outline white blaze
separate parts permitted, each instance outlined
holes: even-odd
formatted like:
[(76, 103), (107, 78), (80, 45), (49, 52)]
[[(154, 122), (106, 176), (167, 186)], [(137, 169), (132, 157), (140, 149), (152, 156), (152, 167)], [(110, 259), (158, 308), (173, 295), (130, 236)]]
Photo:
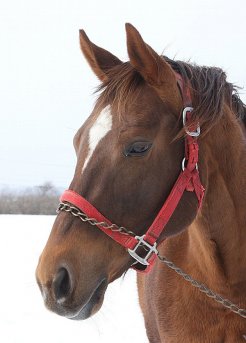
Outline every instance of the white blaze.
[(88, 154), (86, 158), (82, 169), (82, 174), (85, 169), (89, 161), (93, 154), (93, 153), (101, 139), (106, 136), (107, 133), (111, 130), (112, 126), (112, 118), (110, 104), (103, 109), (90, 129), (89, 134), (89, 145)]

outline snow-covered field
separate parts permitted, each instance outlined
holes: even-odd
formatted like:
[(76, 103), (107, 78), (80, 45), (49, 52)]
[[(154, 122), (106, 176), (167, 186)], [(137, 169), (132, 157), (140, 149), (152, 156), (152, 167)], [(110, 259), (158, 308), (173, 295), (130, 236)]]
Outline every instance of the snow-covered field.
[(147, 343), (143, 320), (138, 304), (136, 288), (135, 272), (131, 271), (127, 273), (126, 277), (113, 283), (107, 291), (104, 304), (99, 313), (86, 321), (72, 321), (58, 316), (47, 311), (42, 303), (42, 299), (35, 281), (35, 270), (39, 255), (48, 237), (54, 218), (53, 216), (20, 216), (0, 215), (0, 297), (0, 343), (66, 343), (70, 342), (99, 343)]

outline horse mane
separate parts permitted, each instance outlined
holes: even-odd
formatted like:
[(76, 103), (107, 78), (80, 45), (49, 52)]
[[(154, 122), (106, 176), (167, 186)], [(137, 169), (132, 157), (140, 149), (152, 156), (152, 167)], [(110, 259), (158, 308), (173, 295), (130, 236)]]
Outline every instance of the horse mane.
[(141, 75), (133, 68), (129, 62), (125, 62), (112, 68), (108, 70), (108, 80), (104, 82), (100, 85), (96, 91), (96, 93), (100, 93), (98, 100), (99, 105), (104, 107), (110, 103), (117, 106), (119, 115), (121, 114), (126, 107), (127, 103), (132, 101), (143, 86), (144, 86), (145, 82)]
[(194, 64), (190, 64), (182, 61), (174, 61), (166, 57), (163, 58), (170, 64), (172, 68), (182, 76), (186, 83), (189, 82), (193, 95), (193, 108), (194, 106), (193, 114), (195, 119), (196, 117), (202, 126), (203, 124), (203, 132), (207, 131), (224, 115), (224, 104), (226, 103), (234, 113), (236, 117), (243, 122), (246, 127), (246, 107), (240, 98), (238, 91), (239, 87), (227, 81), (227, 75), (221, 68), (215, 67), (199, 66)]
[[(224, 111), (224, 104), (226, 103), (234, 113), (236, 117), (246, 125), (246, 106), (239, 97), (238, 91), (238, 87), (227, 81), (226, 73), (222, 69), (215, 67), (199, 66), (181, 61), (175, 61), (163, 56), (166, 62), (177, 72), (181, 75), (185, 83), (190, 85), (193, 95), (193, 118), (201, 124), (203, 128), (203, 133), (209, 131), (212, 126), (214, 126), (223, 115)], [(97, 91), (101, 93), (98, 99), (98, 103), (104, 106), (110, 103), (116, 104), (120, 114), (129, 101), (133, 101), (137, 93), (145, 83), (141, 75), (133, 68), (129, 62), (125, 62), (108, 70), (108, 80), (100, 85)]]

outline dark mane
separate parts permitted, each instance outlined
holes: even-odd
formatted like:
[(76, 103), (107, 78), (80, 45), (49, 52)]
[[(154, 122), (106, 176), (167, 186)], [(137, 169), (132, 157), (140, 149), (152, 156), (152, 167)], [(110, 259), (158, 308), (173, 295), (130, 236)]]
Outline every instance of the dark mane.
[(223, 105), (225, 101), (233, 111), (238, 119), (242, 120), (246, 126), (246, 107), (240, 98), (238, 92), (239, 87), (227, 81), (227, 75), (222, 69), (215, 67), (199, 66), (181, 61), (174, 61), (166, 57), (163, 58), (170, 64), (172, 68), (182, 76), (185, 81), (190, 83), (194, 97), (193, 96), (194, 117), (199, 118), (200, 125), (203, 125), (203, 132), (209, 130), (223, 115)]
[(126, 62), (122, 64), (113, 68), (108, 71), (109, 78), (107, 82), (102, 83), (98, 88), (96, 92), (101, 93), (97, 101), (104, 106), (110, 103), (116, 104), (118, 108), (120, 113), (125, 107), (128, 102), (131, 102), (144, 84), (145, 82), (141, 75), (133, 68), (129, 62)]
[[(193, 112), (194, 118), (198, 119), (203, 128), (203, 132), (208, 131), (223, 115), (223, 106), (225, 102), (233, 111), (238, 119), (243, 121), (246, 127), (246, 107), (241, 100), (238, 93), (238, 88), (226, 80), (226, 74), (222, 69), (215, 67), (198, 66), (181, 61), (175, 61), (163, 56), (164, 59), (170, 64), (172, 68), (182, 76), (185, 82), (190, 84), (193, 94), (193, 104), (194, 110)], [(101, 85), (98, 89), (101, 93), (98, 100), (99, 104), (104, 104), (113, 103), (117, 104), (119, 110), (125, 107), (128, 101), (132, 101), (145, 82), (141, 75), (131, 66), (129, 62), (127, 62), (108, 70), (109, 80)]]

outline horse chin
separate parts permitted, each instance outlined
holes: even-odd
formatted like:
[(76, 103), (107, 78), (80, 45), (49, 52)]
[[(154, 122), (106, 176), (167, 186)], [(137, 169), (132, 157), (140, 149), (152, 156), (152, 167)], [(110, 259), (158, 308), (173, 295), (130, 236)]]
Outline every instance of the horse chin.
[(93, 292), (86, 304), (84, 304), (81, 308), (76, 314), (72, 315), (66, 316), (68, 319), (75, 320), (84, 320), (90, 317), (100, 310), (101, 307), (103, 303), (104, 297), (108, 284), (106, 279), (103, 279), (97, 287)]

